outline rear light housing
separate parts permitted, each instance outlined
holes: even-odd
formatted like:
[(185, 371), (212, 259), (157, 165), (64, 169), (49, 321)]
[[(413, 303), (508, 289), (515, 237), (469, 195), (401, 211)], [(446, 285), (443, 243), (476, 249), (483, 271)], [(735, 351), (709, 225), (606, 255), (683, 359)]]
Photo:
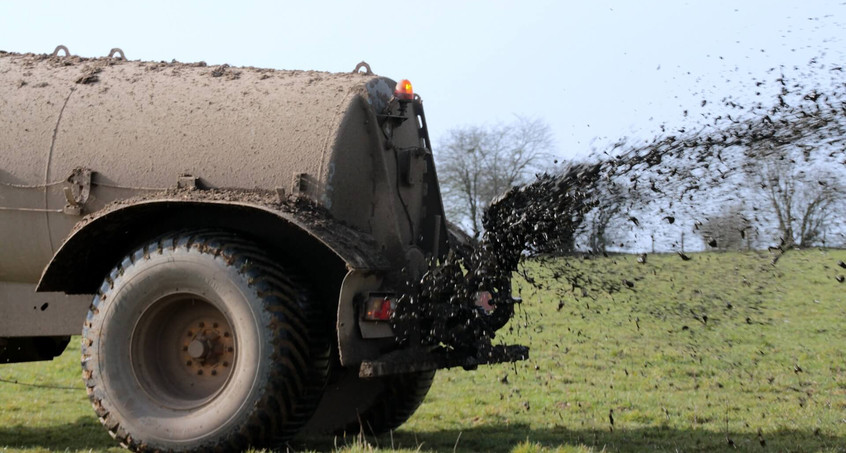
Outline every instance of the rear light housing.
[(389, 321), (394, 312), (396, 305), (396, 298), (395, 294), (383, 293), (370, 293), (365, 301), (362, 312), (362, 319), (369, 321)]

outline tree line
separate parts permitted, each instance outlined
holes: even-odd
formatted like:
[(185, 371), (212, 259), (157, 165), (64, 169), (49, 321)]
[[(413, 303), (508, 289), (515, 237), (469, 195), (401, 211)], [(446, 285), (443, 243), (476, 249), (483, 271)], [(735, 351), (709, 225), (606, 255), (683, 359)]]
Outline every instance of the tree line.
[[(583, 188), (594, 201), (588, 212), (562, 214), (580, 218), (569, 244), (579, 251), (603, 252), (609, 249), (633, 251), (632, 235), (668, 235), (670, 230), (699, 236), (706, 249), (730, 250), (775, 247), (843, 246), (846, 242), (844, 183), (846, 172), (846, 110), (841, 83), (824, 93), (780, 77), (781, 92), (770, 106), (760, 102), (746, 108), (729, 99), (722, 100), (726, 109), (708, 125), (689, 131), (664, 132), (645, 143), (634, 144), (623, 139), (578, 165), (595, 165), (600, 175)], [(514, 187), (531, 183), (539, 173), (566, 173), (566, 166), (556, 166), (550, 129), (543, 120), (520, 117), (509, 123), (451, 129), (436, 149), (445, 208), (450, 218), (477, 237), (482, 233), (482, 213), (496, 198)], [(662, 245), (664, 251), (678, 246), (676, 242)]]

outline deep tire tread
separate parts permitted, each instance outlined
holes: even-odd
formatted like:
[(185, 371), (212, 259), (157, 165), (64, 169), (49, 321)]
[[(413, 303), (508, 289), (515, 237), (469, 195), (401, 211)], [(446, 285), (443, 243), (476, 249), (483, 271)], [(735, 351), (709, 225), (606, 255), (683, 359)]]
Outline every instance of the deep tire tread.
[(359, 415), (358, 420), (351, 422), (336, 433), (339, 435), (352, 435), (362, 433), (368, 435), (380, 435), (396, 429), (411, 417), (423, 401), (431, 386), (435, 375), (435, 371), (426, 371), (385, 377), (385, 389), (383, 393), (377, 400), (375, 404)]
[(96, 357), (95, 340), (98, 334), (95, 321), (99, 314), (99, 308), (127, 269), (169, 249), (171, 253), (203, 253), (223, 261), (238, 272), (264, 302), (266, 311), (272, 315), (272, 327), (277, 333), (273, 350), (274, 367), (263, 396), (250, 415), (231, 435), (219, 441), (194, 447), (198, 449), (213, 451), (239, 451), (251, 446), (266, 446), (287, 441), (308, 420), (316, 405), (326, 380), (330, 336), (326, 328), (319, 304), (310, 303), (303, 289), (307, 285), (283, 271), (278, 263), (274, 262), (254, 243), (228, 233), (211, 231), (193, 231), (163, 236), (145, 244), (129, 254), (109, 273), (92, 301), (83, 332), (82, 362), (83, 378), (92, 407), (111, 435), (128, 448), (137, 451), (146, 451), (150, 446), (138, 442), (121, 426), (121, 422), (109, 411), (104, 397), (96, 386), (95, 369), (92, 357)]

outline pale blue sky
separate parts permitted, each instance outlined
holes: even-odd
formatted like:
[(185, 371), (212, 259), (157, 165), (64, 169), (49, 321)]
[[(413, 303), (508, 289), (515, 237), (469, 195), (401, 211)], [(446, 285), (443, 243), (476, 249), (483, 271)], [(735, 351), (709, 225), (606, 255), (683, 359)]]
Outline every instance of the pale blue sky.
[(45, 53), (62, 43), (79, 56), (102, 56), (112, 47), (121, 47), (129, 59), (196, 61), (288, 69), (351, 70), (360, 59), (368, 61), (377, 73), (395, 78), (409, 78), (423, 98), (434, 143), (451, 127), (511, 120), (513, 114), (542, 118), (552, 126), (559, 154), (566, 157), (585, 153), (594, 137), (651, 136), (661, 122), (680, 125), (685, 108), (696, 118), (701, 98), (715, 101), (728, 94), (743, 96), (753, 88), (752, 78), (765, 78), (768, 67), (804, 65), (813, 57), (843, 63), (846, 3), (838, 0), (770, 1), (551, 1), (547, 0), (387, 2), (339, 1), (315, 2), (150, 1), (140, 2), (48, 2), (33, 0), (25, 2), (0, 1), (0, 50)]

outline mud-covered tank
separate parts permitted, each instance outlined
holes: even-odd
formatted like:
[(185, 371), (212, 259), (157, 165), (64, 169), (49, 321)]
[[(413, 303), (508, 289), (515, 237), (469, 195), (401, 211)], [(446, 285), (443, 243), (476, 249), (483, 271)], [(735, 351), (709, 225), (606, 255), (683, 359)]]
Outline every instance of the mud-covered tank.
[(316, 432), (392, 429), (408, 419), (427, 392), (436, 368), (520, 359), (525, 349), (487, 349), (484, 354), (447, 355), (397, 338), (390, 316), (413, 282), (450, 249), (422, 103), (407, 83), (373, 75), (365, 64), (348, 74), (125, 60), (118, 49), (105, 59), (54, 55), (0, 53), (0, 362), (50, 359), (62, 352), (70, 336), (82, 332), (82, 369), (91, 402), (104, 425), (129, 448), (178, 450), (233, 449), (278, 443), (305, 429)]

